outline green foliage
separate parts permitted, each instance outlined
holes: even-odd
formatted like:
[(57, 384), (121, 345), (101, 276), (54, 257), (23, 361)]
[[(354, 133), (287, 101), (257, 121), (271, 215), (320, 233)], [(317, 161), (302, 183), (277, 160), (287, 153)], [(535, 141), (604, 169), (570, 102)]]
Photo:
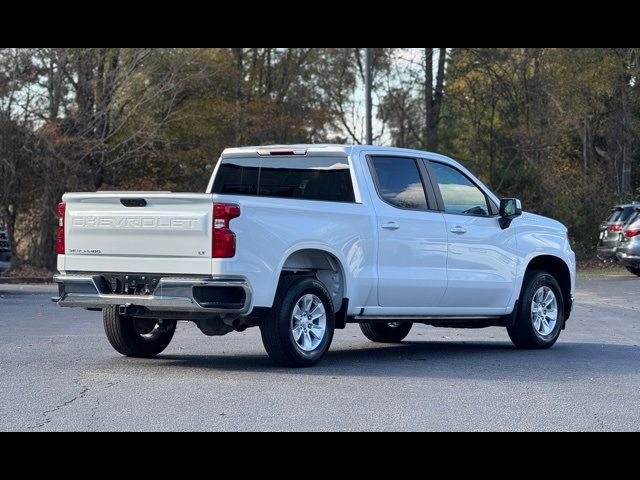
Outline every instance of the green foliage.
[[(214, 48), (200, 49), (86, 48), (1, 48), (0, 61), (0, 221), (12, 230), (19, 259), (44, 268), (54, 266), (55, 205), (63, 192), (104, 189), (203, 191), (221, 151), (227, 146), (328, 141), (358, 143), (363, 138), (362, 86), (364, 79), (364, 48)], [(624, 48), (555, 49), (551, 48), (373, 49), (374, 88), (380, 141), (403, 147), (437, 150), (463, 162), (501, 196), (519, 196), (528, 210), (554, 217), (568, 225), (578, 251), (590, 253), (596, 244), (598, 225), (613, 204), (640, 196), (640, 49)]]
[[(521, 197), (526, 209), (556, 218), (568, 225), (578, 251), (592, 253), (597, 242), (598, 227), (613, 204), (631, 199), (640, 179), (640, 103), (638, 49), (564, 49), (516, 48), (512, 49), (449, 49), (444, 103), (438, 141), (439, 150), (463, 162), (500, 195)], [(397, 125), (412, 125), (419, 132), (423, 110), (420, 106), (424, 96), (413, 93), (402, 110), (403, 117), (388, 118), (394, 144), (412, 146), (416, 143), (403, 140), (406, 135)], [(385, 99), (386, 104), (398, 100), (398, 95), (390, 90)]]

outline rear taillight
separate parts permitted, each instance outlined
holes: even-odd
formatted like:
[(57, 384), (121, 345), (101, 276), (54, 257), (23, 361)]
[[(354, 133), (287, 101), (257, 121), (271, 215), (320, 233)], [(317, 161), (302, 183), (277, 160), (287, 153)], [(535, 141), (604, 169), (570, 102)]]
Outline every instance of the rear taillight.
[(632, 238), (637, 236), (640, 235), (640, 229), (630, 229), (625, 231), (625, 236), (629, 238)]
[(61, 201), (58, 205), (57, 211), (59, 219), (58, 227), (56, 236), (57, 244), (57, 254), (64, 255), (66, 251), (65, 246), (65, 223), (66, 203)]
[(236, 248), (236, 239), (235, 235), (230, 229), (230, 221), (240, 216), (241, 211), (239, 205), (215, 203), (213, 207), (213, 225), (212, 248), (212, 258), (231, 258), (235, 256)]
[(620, 225), (613, 225), (608, 228), (609, 231), (614, 233), (621, 232), (622, 230), (622, 226)]

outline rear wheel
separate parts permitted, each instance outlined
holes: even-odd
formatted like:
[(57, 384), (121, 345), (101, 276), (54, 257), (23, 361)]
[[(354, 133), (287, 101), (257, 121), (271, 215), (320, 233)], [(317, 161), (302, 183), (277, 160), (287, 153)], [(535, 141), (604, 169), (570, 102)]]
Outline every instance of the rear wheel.
[(333, 338), (335, 323), (334, 309), (330, 294), (322, 283), (311, 277), (284, 277), (280, 283), (273, 308), (260, 324), (263, 343), (268, 354), (277, 365), (288, 367), (309, 367), (318, 363), (329, 349)]
[(407, 336), (412, 328), (413, 324), (412, 322), (392, 322), (390, 323), (360, 323), (360, 328), (364, 335), (370, 340), (377, 343), (399, 343)]
[(111, 306), (103, 310), (103, 319), (105, 332), (109, 341), (115, 350), (121, 354), (129, 357), (150, 358), (155, 356), (164, 351), (171, 341), (175, 332), (176, 322), (156, 319), (139, 319), (120, 314), (117, 306)]
[(509, 336), (516, 347), (523, 349), (544, 349), (552, 347), (556, 343), (564, 324), (564, 302), (562, 292), (556, 279), (550, 274), (540, 271), (533, 271), (526, 275), (514, 325), (507, 328)]
[(628, 266), (630, 267), (626, 267), (629, 272), (637, 276), (640, 276), (640, 266), (636, 267), (634, 267)]

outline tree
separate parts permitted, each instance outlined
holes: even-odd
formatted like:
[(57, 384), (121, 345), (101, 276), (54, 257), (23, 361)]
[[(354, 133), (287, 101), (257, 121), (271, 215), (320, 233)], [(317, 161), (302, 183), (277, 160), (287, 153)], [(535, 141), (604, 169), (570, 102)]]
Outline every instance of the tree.
[[(201, 49), (87, 48), (2, 48), (0, 58), (0, 221), (10, 228), (17, 261), (49, 269), (55, 264), (53, 249), (57, 203), (64, 191), (92, 191), (96, 189), (161, 189), (202, 191), (223, 147), (235, 145), (311, 142), (363, 143), (364, 137), (362, 86), (364, 81), (363, 48), (211, 48)], [(613, 203), (629, 200), (640, 184), (640, 48), (518, 48), (392, 49), (380, 48), (373, 51), (374, 101), (377, 105), (376, 143), (443, 152), (465, 163), (500, 195), (521, 197), (528, 208), (566, 222), (578, 249), (588, 254), (595, 244), (598, 224)]]
[(434, 48), (426, 48), (424, 66), (425, 73), (424, 92), (425, 104), (424, 135), (424, 143), (427, 149), (436, 150), (438, 143), (438, 131), (440, 123), (444, 93), (445, 72), (446, 64), (446, 56), (447, 48), (438, 48), (438, 61), (435, 85), (434, 82)]

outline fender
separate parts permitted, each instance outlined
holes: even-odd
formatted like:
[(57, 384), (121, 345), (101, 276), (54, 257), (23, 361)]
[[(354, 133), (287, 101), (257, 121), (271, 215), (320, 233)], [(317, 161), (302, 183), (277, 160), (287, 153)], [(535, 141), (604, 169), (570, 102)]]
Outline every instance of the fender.
[(273, 281), (271, 283), (271, 296), (274, 300), (280, 276), (286, 262), (291, 256), (297, 252), (305, 250), (316, 250), (324, 252), (331, 255), (337, 259), (344, 283), (344, 298), (349, 298), (350, 292), (349, 288), (352, 284), (353, 276), (345, 267), (346, 261), (343, 255), (338, 251), (327, 244), (322, 242), (317, 242), (309, 241), (295, 244), (285, 250), (278, 266), (274, 273)]
[[(571, 276), (571, 280), (570, 291), (572, 296), (575, 290), (575, 279), (572, 274), (573, 270), (572, 265), (575, 261), (574, 259), (560, 251), (544, 253), (539, 252), (530, 254), (524, 260), (519, 261), (517, 274), (516, 287), (512, 296), (508, 303), (509, 307), (505, 313), (507, 316), (513, 313), (521, 294), (525, 275), (531, 263), (537, 258), (545, 256), (550, 257), (554, 257), (564, 262)], [(565, 299), (570, 303), (571, 299)]]

